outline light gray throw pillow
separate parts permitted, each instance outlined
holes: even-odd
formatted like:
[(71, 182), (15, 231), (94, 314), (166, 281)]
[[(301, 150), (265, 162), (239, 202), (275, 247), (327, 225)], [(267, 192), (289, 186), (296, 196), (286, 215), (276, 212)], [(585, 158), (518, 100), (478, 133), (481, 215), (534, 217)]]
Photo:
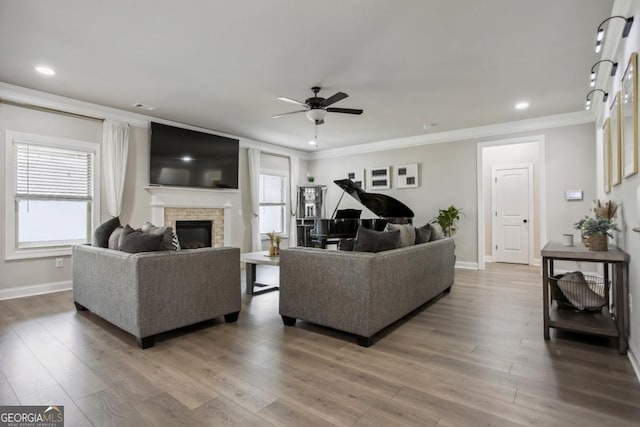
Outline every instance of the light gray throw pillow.
[(414, 245), (416, 240), (416, 232), (414, 226), (411, 224), (399, 224), (387, 223), (384, 231), (392, 231), (399, 230), (400, 232), (399, 247), (405, 247)]

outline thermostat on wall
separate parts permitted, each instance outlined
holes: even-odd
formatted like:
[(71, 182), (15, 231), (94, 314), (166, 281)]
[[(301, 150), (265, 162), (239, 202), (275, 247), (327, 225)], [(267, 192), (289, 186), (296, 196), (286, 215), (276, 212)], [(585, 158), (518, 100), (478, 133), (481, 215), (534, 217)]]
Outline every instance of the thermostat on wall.
[(569, 201), (582, 201), (583, 199), (583, 191), (581, 190), (566, 190), (566, 200)]

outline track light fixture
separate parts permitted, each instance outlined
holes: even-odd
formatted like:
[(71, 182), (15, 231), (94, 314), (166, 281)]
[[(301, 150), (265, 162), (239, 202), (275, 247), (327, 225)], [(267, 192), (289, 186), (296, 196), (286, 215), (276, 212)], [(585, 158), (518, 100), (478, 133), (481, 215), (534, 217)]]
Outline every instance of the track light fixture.
[(601, 92), (603, 93), (603, 97), (602, 101), (605, 102), (608, 98), (608, 93), (603, 90), (599, 89), (592, 89), (586, 96), (585, 110), (590, 110), (591, 106), (591, 100), (590, 95), (594, 93), (595, 92)]
[(601, 22), (597, 29), (596, 45), (595, 50), (596, 54), (601, 52), (604, 36), (604, 29), (601, 27), (610, 20), (615, 19), (621, 19), (625, 20), (625, 23), (622, 35), (623, 38), (625, 38), (629, 35), (634, 18), (632, 17), (626, 18), (623, 16), (616, 15), (618, 16), (613, 16), (608, 18)]
[(601, 60), (597, 62), (591, 67), (591, 72), (590, 76), (591, 80), (590, 82), (590, 86), (593, 87), (595, 86), (596, 78), (596, 73), (595, 69), (599, 64), (604, 62), (608, 62), (612, 64), (610, 75), (611, 76), (615, 76), (615, 75), (617, 71), (618, 63), (610, 60)]

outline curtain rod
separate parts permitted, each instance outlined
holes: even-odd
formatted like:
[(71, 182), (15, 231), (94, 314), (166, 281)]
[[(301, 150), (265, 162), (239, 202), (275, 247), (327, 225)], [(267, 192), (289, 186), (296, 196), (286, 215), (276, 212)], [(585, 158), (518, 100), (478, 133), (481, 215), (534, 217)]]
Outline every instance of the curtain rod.
[(104, 121), (104, 118), (75, 113), (54, 108), (41, 106), (33, 104), (15, 101), (0, 97), (0, 103), (2, 103), (14, 106), (31, 109), (58, 114), (81, 118), (90, 120), (99, 121)]

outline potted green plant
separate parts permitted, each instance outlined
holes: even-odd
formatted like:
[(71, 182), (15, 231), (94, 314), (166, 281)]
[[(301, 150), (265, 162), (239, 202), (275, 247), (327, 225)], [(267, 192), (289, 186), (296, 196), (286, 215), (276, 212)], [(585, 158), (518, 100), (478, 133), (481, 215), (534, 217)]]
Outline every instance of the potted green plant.
[(583, 233), (585, 244), (590, 250), (597, 251), (604, 251), (608, 250), (608, 237), (614, 238), (612, 231), (619, 231), (619, 230), (615, 222), (610, 218), (598, 216), (593, 217), (586, 217), (577, 222), (574, 226)]
[(450, 237), (454, 235), (457, 230), (457, 224), (460, 219), (460, 215), (464, 215), (462, 212), (462, 208), (458, 208), (452, 205), (446, 209), (438, 209), (438, 215), (432, 219), (431, 223), (438, 223), (444, 232), (445, 236)]

